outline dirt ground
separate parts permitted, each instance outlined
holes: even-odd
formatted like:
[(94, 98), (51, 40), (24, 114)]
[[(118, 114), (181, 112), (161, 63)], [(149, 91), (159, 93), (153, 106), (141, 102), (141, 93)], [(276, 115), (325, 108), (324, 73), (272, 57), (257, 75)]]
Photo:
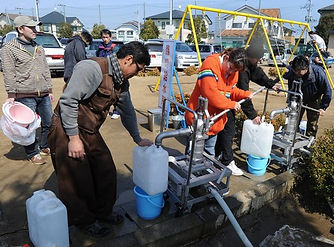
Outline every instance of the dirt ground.
[[(21, 245), (28, 241), (25, 208), (25, 200), (31, 196), (33, 191), (43, 188), (50, 189), (56, 191), (56, 184), (54, 171), (49, 158), (47, 165), (41, 166), (36, 166), (26, 161), (23, 148), (18, 145), (13, 143), (0, 132), (0, 139), (0, 247), (2, 241), (12, 245)], [(119, 120), (111, 120), (109, 117), (106, 122), (102, 127), (101, 132), (112, 152), (118, 173), (118, 182), (120, 190), (126, 190), (131, 189), (133, 185), (129, 181), (131, 174), (128, 167), (132, 167), (132, 150), (135, 145), (127, 133), (122, 126)], [(153, 90), (158, 78), (156, 77), (136, 77), (131, 79), (131, 92), (132, 100), (136, 109), (139, 127), (142, 137), (153, 139), (155, 138), (155, 134), (148, 130), (147, 117), (147, 109), (157, 108), (158, 98), (158, 93)], [(334, 240), (334, 238), (328, 234), (329, 228), (333, 223), (328, 216), (315, 212), (307, 213), (303, 207), (296, 205), (295, 209), (288, 211), (292, 219), (306, 220), (313, 230), (318, 235), (323, 235)], [(286, 107), (286, 99), (283, 94), (279, 94), (271, 93), (269, 97), (267, 111)], [(319, 135), (322, 135), (324, 129), (333, 126), (334, 121), (334, 109), (332, 105), (326, 112), (326, 116), (320, 118), (319, 125)], [(179, 77), (182, 89), (184, 93), (191, 93), (196, 81), (196, 75), (188, 77), (179, 72)], [(53, 78), (54, 94), (57, 102), (60, 95), (63, 84), (63, 78)], [(256, 109), (262, 112), (264, 99), (264, 93), (260, 93), (254, 97), (253, 101)], [(2, 82), (0, 85), (0, 102), (4, 102), (7, 96)], [(294, 217), (294, 213), (300, 214), (301, 210), (306, 213), (302, 218)], [(255, 91), (259, 86), (255, 84), (251, 83), (251, 90)], [(173, 87), (174, 93), (179, 92), (175, 82)], [(184, 147), (181, 145), (176, 147), (182, 153)], [(268, 229), (268, 232), (261, 235), (272, 234), (272, 229)], [(334, 79), (334, 68), (329, 71)], [(2, 73), (0, 73), (0, 81), (3, 81)], [(268, 219), (276, 221), (277, 219), (268, 217)], [(207, 246), (218, 246), (220, 245), (208, 245)], [(269, 69), (265, 66), (265, 70)]]

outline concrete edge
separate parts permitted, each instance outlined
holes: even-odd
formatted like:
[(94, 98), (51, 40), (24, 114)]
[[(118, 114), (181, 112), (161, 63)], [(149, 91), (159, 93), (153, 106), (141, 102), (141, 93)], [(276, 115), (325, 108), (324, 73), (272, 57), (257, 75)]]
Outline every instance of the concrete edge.
[[(213, 234), (226, 223), (228, 220), (219, 204), (215, 202), (210, 202), (205, 205), (194, 212), (180, 217), (173, 217), (141, 229), (137, 224), (136, 230), (130, 233), (121, 236), (117, 236), (107, 241), (97, 245), (98, 246), (120, 246), (124, 247), (137, 246), (177, 246), (195, 241), (205, 236)], [(287, 171), (263, 182), (259, 183), (252, 187), (247, 191), (241, 191), (224, 198), (236, 218), (246, 215), (260, 208), (278, 198), (284, 196), (292, 187), (294, 180), (294, 172)]]

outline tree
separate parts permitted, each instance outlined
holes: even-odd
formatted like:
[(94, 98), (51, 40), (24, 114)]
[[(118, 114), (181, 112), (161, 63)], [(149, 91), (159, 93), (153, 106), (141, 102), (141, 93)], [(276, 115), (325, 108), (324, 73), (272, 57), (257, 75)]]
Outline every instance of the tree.
[(326, 15), (322, 15), (317, 26), (316, 25), (315, 29), (318, 35), (320, 35), (324, 40), (327, 45), (329, 40), (329, 35), (328, 31), (333, 30), (334, 28), (334, 14), (328, 14)]
[(4, 25), (0, 27), (0, 35), (3, 36), (7, 34), (9, 32), (15, 30), (13, 26), (11, 25), (4, 24)]
[(100, 35), (101, 30), (106, 28), (105, 25), (101, 25), (95, 24), (94, 23), (93, 28), (91, 33), (92, 37), (96, 39), (101, 38), (101, 33)]
[(146, 21), (145, 21), (142, 30), (141, 28), (140, 36), (139, 34), (140, 39), (146, 40), (151, 39), (158, 38), (160, 33), (157, 27), (154, 22), (150, 19)]
[[(194, 24), (197, 40), (198, 43), (200, 43), (202, 38), (204, 38), (204, 39), (208, 37), (208, 33), (204, 20), (199, 16), (192, 19), (194, 20)], [(194, 43), (194, 38), (193, 33), (189, 33), (187, 37), (187, 42), (190, 43)]]
[(59, 33), (60, 37), (69, 38), (71, 38), (73, 36), (73, 32), (70, 24), (63, 22), (60, 24)]

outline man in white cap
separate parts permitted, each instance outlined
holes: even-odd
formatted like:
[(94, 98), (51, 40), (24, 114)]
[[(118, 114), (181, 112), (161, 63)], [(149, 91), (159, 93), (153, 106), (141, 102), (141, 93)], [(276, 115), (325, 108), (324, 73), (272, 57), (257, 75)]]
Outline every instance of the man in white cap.
[(51, 122), (52, 112), (52, 106), (51, 101), (55, 101), (52, 92), (52, 86), (50, 70), (46, 61), (45, 54), (43, 47), (38, 45), (34, 40), (36, 37), (36, 26), (42, 24), (33, 20), (27, 16), (19, 16), (14, 19), (14, 26), (18, 33), (18, 37), (5, 44), (1, 51), (5, 89), (8, 95), (7, 102), (12, 102), (17, 101), (23, 103), (34, 111), (38, 113), (41, 118), (41, 138), (39, 144), (36, 138), (34, 143), (28, 146), (24, 146), (27, 157), (32, 163), (40, 165), (47, 163), (40, 155), (50, 155), (50, 150), (48, 147), (47, 138)]

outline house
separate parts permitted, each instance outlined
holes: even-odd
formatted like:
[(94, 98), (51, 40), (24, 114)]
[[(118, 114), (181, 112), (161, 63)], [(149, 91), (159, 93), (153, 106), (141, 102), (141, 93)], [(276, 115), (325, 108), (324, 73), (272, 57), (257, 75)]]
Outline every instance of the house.
[(327, 6), (318, 10), (318, 11), (321, 16), (324, 15), (330, 14), (334, 14), (334, 4)]
[[(135, 41), (139, 40), (139, 36), (140, 32), (138, 25), (138, 21), (130, 21), (122, 24), (118, 27), (115, 29), (116, 33), (116, 37), (118, 41), (119, 40), (125, 42)], [(139, 25), (141, 25), (140, 23)]]
[[(18, 16), (20, 15), (18, 14), (1, 13), (0, 14), (0, 27), (6, 25), (14, 25), (14, 19)], [(36, 17), (34, 16), (28, 16), (31, 18), (36, 20)]]
[(328, 51), (332, 54), (334, 54), (334, 30), (329, 30), (328, 33), (329, 34), (328, 41), (328, 48), (327, 46)]
[[(155, 24), (159, 30), (160, 33), (159, 36), (160, 39), (168, 39), (169, 35), (167, 31), (167, 26), (170, 25), (170, 13), (169, 11), (158, 14), (150, 16), (144, 19), (147, 20), (151, 19)], [(188, 13), (183, 24), (180, 34), (178, 38), (182, 41), (186, 41), (187, 39), (188, 34), (192, 32), (191, 29), (190, 19)], [(172, 13), (172, 24), (173, 24), (175, 28), (174, 29), (173, 35), (174, 37), (178, 29), (183, 16), (184, 12), (179, 10), (173, 10)], [(209, 25), (213, 24), (212, 23), (211, 19), (206, 15), (199, 15), (204, 18), (203, 19), (207, 28), (208, 31), (209, 29)], [(203, 39), (200, 41), (207, 43), (209, 42), (209, 38), (205, 39)]]
[[(256, 19), (252, 18), (248, 18), (243, 16), (234, 16), (229, 14), (222, 17), (221, 29), (215, 39), (215, 43), (222, 43), (226, 47), (242, 47), (246, 42), (249, 35), (255, 24)], [(265, 27), (269, 36), (271, 43), (289, 43), (294, 39), (291, 39), (292, 30), (286, 27), (277, 22), (271, 22), (264, 20)], [(261, 9), (260, 15), (268, 17), (281, 18), (280, 9), (276, 8), (271, 9)], [(248, 5), (244, 5), (234, 11), (239, 12), (258, 15), (258, 10)]]
[(77, 34), (83, 31), (83, 23), (76, 17), (66, 17), (66, 18), (60, 13), (56, 11), (54, 11), (40, 18), (40, 20), (42, 23), (42, 27), (44, 32), (47, 32), (52, 33), (57, 37), (59, 37), (59, 30), (61, 23), (65, 22), (71, 25), (72, 30), (73, 34)]

